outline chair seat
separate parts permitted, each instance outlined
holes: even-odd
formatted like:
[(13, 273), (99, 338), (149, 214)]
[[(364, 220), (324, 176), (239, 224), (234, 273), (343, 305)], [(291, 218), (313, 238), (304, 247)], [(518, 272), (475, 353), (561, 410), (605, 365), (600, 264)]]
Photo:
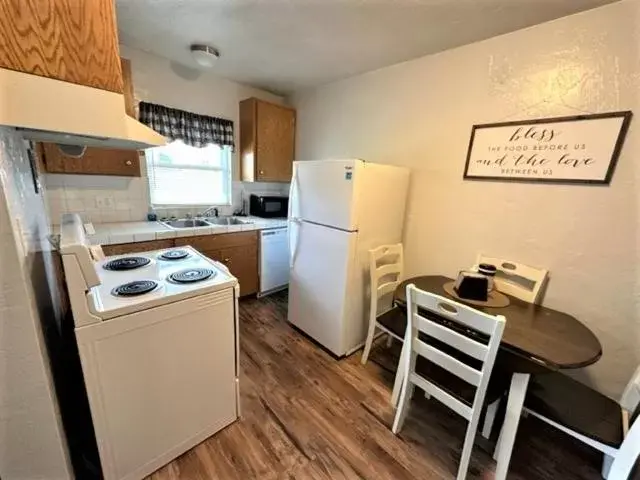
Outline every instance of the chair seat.
[(406, 330), (407, 319), (406, 316), (406, 312), (397, 307), (395, 307), (390, 310), (377, 317), (375, 321), (400, 338), (404, 338)]
[(621, 409), (618, 403), (575, 380), (560, 373), (550, 373), (533, 377), (530, 384), (525, 402), (525, 407), (534, 412), (585, 436), (604, 444), (617, 448), (621, 445), (623, 438)]
[[(422, 357), (417, 358), (416, 372), (467, 405), (471, 407), (477, 387), (469, 384), (455, 375)], [(377, 322), (399, 337), (404, 338), (407, 321), (405, 311), (396, 307), (378, 317)], [(500, 376), (495, 371), (490, 380), (485, 399), (486, 404), (492, 403), (501, 396), (508, 388), (510, 377)], [(421, 333), (420, 337), (432, 344), (437, 344), (439, 349), (445, 351), (462, 362), (479, 368), (478, 361), (465, 355), (451, 347), (426, 336)]]

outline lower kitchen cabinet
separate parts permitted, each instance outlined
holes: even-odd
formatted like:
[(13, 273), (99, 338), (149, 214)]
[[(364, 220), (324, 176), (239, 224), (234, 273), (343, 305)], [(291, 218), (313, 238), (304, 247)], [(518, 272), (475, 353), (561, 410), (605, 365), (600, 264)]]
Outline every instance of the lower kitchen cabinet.
[(170, 239), (164, 240), (155, 240), (121, 244), (105, 245), (102, 246), (103, 251), (106, 256), (120, 255), (145, 252), (147, 251), (165, 249), (174, 247), (174, 240)]
[(205, 252), (201, 252), (210, 258), (225, 264), (230, 271), (238, 280), (240, 284), (240, 292), (241, 296), (257, 293), (259, 284), (258, 277), (258, 260), (257, 245), (246, 245)]
[(110, 245), (103, 245), (103, 250), (106, 256), (122, 255), (183, 246), (191, 246), (207, 257), (224, 264), (238, 280), (240, 285), (240, 295), (245, 296), (257, 293), (259, 287), (257, 231), (204, 235), (189, 237)]

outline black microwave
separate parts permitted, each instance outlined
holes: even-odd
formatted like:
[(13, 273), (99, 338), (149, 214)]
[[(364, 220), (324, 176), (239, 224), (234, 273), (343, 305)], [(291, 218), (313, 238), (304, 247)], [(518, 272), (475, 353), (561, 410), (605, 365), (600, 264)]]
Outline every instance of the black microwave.
[(281, 196), (269, 196), (252, 194), (250, 197), (249, 211), (250, 215), (266, 218), (283, 217), (287, 217), (288, 213), (288, 204), (289, 198)]

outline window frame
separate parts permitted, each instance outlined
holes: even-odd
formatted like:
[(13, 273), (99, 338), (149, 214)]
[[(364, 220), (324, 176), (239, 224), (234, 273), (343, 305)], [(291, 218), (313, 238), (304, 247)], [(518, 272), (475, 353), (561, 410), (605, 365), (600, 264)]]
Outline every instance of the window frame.
[[(227, 200), (226, 202), (218, 203), (210, 203), (206, 202), (202, 203), (153, 203), (152, 185), (151, 180), (153, 176), (154, 163), (158, 158), (161, 153), (161, 149), (166, 148), (171, 142), (164, 146), (150, 148), (145, 150), (146, 183), (150, 207), (162, 209), (199, 207), (208, 206), (214, 207), (219, 206), (233, 206), (233, 150), (230, 146), (224, 145), (218, 145), (223, 156), (221, 164), (227, 163), (227, 168), (214, 166), (203, 166), (193, 165), (188, 167), (175, 165), (163, 165), (161, 168), (184, 170), (218, 171), (223, 173), (227, 173), (223, 182), (223, 193)], [(192, 148), (199, 148), (190, 146), (185, 144), (185, 146)]]

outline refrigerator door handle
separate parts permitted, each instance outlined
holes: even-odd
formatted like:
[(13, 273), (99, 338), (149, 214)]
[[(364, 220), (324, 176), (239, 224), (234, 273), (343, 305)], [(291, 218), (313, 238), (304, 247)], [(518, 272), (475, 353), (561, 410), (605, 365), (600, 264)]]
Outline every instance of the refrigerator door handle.
[[(298, 185), (297, 173), (297, 169), (294, 167), (293, 177), (290, 186), (289, 198), (288, 207), (288, 218), (292, 219), (293, 209), (293, 201), (297, 201)], [(300, 217), (299, 212), (295, 217)]]
[(288, 236), (289, 250), (290, 254), (289, 263), (290, 269), (293, 268), (297, 252), (298, 236), (297, 231), (296, 233), (295, 243), (292, 239), (293, 231), (297, 229), (301, 223), (299, 219), (290, 218), (289, 221)]

